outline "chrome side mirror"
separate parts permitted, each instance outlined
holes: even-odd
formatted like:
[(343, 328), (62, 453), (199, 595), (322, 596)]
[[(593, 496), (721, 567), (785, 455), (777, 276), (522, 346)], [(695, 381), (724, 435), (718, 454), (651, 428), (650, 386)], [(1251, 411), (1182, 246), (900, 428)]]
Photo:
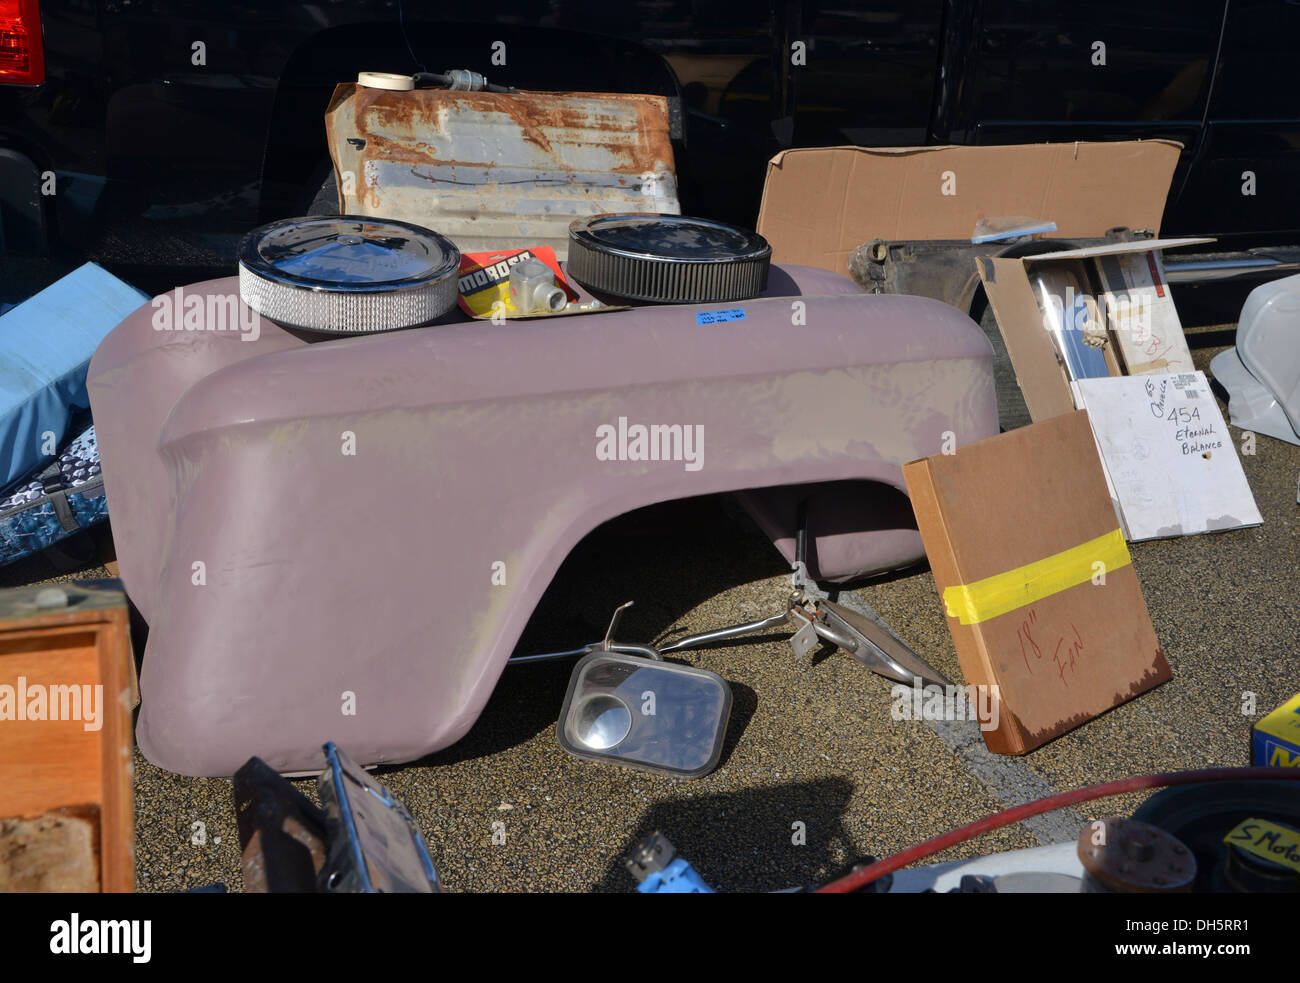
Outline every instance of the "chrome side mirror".
[(718, 674), (696, 667), (664, 662), (616, 651), (597, 649), (584, 656), (574, 668), (557, 725), (557, 738), (562, 748), (572, 756), (591, 761), (603, 761), (684, 778), (698, 778), (714, 770), (720, 759), (733, 697), (728, 684)]

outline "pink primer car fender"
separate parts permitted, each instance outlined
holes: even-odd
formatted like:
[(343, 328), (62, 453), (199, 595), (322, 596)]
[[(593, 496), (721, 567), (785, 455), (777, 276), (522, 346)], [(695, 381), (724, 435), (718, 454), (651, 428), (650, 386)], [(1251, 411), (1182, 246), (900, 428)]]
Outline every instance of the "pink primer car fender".
[[(949, 432), (962, 444), (997, 432), (990, 345), (976, 324), (957, 310), (929, 299), (828, 292), (800, 297), (803, 324), (792, 323), (790, 296), (727, 304), (643, 307), (621, 312), (508, 323), (465, 322), (309, 344), (262, 320), (257, 342), (214, 331), (155, 332), (147, 306), (117, 327), (91, 361), (90, 388), (122, 575), (151, 628), (141, 677), (142, 706), (137, 735), (145, 756), (166, 769), (190, 775), (229, 775), (253, 754), (282, 771), (319, 769), (323, 741), (335, 740), (364, 764), (412, 760), (456, 742), (476, 721), (544, 589), (569, 551), (594, 527), (632, 509), (685, 496), (864, 478), (902, 490), (901, 463), (939, 451)], [(637, 453), (638, 427), (681, 428), (681, 442), (660, 435), (658, 461)], [(895, 538), (881, 547), (878, 570), (921, 558), (919, 538), (908, 557)], [(183, 288), (204, 297), (231, 293), (233, 280)], [(743, 319), (708, 323), (716, 310), (743, 310)], [(812, 270), (806, 281), (846, 279)]]

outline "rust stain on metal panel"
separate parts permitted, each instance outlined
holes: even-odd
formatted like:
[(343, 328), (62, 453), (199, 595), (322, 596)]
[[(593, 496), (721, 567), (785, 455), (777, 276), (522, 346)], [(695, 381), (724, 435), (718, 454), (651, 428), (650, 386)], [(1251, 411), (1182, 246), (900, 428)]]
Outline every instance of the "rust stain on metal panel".
[[(366, 149), (408, 159), (450, 163), (434, 155), (432, 146), (420, 138), (422, 133), (446, 132), (449, 120), (458, 117), (498, 118), (514, 123), (523, 139), (549, 154), (557, 153), (551, 137), (560, 144), (577, 143), (602, 146), (624, 153), (626, 171), (637, 172), (673, 163), (666, 102), (662, 97), (632, 94), (574, 93), (527, 93), (453, 92), (433, 89), (404, 92), (360, 88), (355, 91), (351, 113), (360, 137), (378, 142)], [(563, 156), (555, 157), (559, 169), (567, 168)]]
[(563, 255), (568, 221), (577, 216), (609, 211), (679, 212), (667, 106), (663, 97), (637, 94), (455, 92), (431, 89), (402, 92), (341, 85), (335, 92), (325, 123), (337, 174), (352, 179), (341, 186), (344, 211), (410, 220), (436, 228), (465, 248), (501, 248), (517, 237), (526, 245), (552, 244)]
[(666, 103), (663, 97), (631, 94), (575, 93), (529, 93), (509, 94), (431, 90), (400, 92), (358, 87), (346, 109), (344, 100), (326, 120), (331, 146), (351, 138), (365, 140), (364, 157), (421, 163), (489, 167), (501, 164), (501, 159), (454, 159), (439, 155), (427, 136), (438, 134), (456, 140), (450, 128), (465, 119), (493, 120), (493, 125), (514, 124), (520, 137), (554, 159), (554, 168), (563, 172), (575, 169), (563, 153), (566, 146), (601, 147), (621, 158), (618, 170), (633, 174), (674, 166)]

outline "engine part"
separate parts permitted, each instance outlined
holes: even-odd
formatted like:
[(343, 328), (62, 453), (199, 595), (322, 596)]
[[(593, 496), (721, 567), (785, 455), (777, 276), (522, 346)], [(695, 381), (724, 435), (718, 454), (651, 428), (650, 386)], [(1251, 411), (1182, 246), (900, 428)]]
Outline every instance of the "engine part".
[(510, 301), (520, 313), (526, 314), (562, 311), (569, 301), (566, 294), (556, 283), (554, 273), (544, 262), (535, 258), (530, 258), (518, 263), (510, 269)]
[[(1253, 792), (1253, 797), (1267, 796), (1270, 801), (1287, 802), (1291, 810), (1297, 808), (1293, 782), (1300, 781), (1300, 770), (1254, 767), (1250, 768), (1214, 768), (1141, 776), (1075, 789), (1016, 806), (955, 829), (883, 859), (865, 868), (823, 886), (819, 893), (848, 893), (911, 864), (980, 835), (1036, 815), (1084, 802), (1145, 789), (1179, 786), (1203, 786), (1185, 793), (1193, 803), (1206, 801), (1205, 784), (1210, 783), (1238, 784), (1248, 790), (1257, 784), (1263, 791)], [(1159, 825), (1195, 849), (1193, 840), (1177, 825), (1159, 822), (1151, 804), (1164, 796), (1152, 796), (1132, 817)]]
[(621, 298), (663, 303), (700, 303), (738, 301), (756, 297), (765, 287), (772, 249), (763, 237), (729, 225), (700, 218), (639, 213), (596, 216), (575, 220), (569, 227), (568, 273), (589, 289)]
[(1077, 843), (1079, 858), (1085, 869), (1083, 884), (1085, 893), (1188, 893), (1197, 874), (1197, 864), (1189, 848), (1174, 836), (1158, 827), (1135, 819), (1114, 818), (1086, 825), (1080, 834)]
[[(1133, 817), (1159, 826), (1184, 842), (1196, 858), (1200, 872), (1193, 890), (1201, 892), (1300, 892), (1300, 871), (1284, 862), (1276, 862), (1251, 849), (1258, 840), (1276, 846), (1292, 839), (1286, 831), (1300, 829), (1300, 794), (1291, 778), (1300, 778), (1300, 769), (1258, 768), (1253, 770), (1269, 777), (1262, 781), (1233, 781), (1212, 785), (1197, 785), (1165, 790), (1147, 799)], [(1286, 852), (1276, 856), (1286, 861)]]
[(413, 78), (414, 82), (422, 87), (429, 86), (441, 87), (453, 91), (487, 91), (497, 93), (518, 93), (516, 88), (491, 83), (482, 74), (465, 69), (450, 69), (443, 73), (431, 73), (425, 72), (417, 73)]
[(372, 333), (428, 324), (456, 305), (460, 254), (457, 248), (442, 235), (409, 223), (355, 216), (282, 219), (249, 232), (239, 244), (239, 295), (250, 308), (283, 327), (350, 334)]

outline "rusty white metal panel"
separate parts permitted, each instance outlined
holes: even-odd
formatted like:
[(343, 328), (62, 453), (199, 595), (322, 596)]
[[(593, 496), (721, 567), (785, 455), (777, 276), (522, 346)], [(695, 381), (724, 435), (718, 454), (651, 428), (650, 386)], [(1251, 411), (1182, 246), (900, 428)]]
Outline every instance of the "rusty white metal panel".
[(567, 256), (567, 227), (574, 218), (593, 214), (630, 211), (680, 214), (666, 100), (658, 95), (525, 92), (510, 94), (423, 89), (401, 92), (348, 85), (338, 86), (326, 115), (326, 129), (339, 183), (341, 210), (346, 214), (368, 215), (413, 222), (444, 234), (464, 252), (551, 245), (562, 260)]

